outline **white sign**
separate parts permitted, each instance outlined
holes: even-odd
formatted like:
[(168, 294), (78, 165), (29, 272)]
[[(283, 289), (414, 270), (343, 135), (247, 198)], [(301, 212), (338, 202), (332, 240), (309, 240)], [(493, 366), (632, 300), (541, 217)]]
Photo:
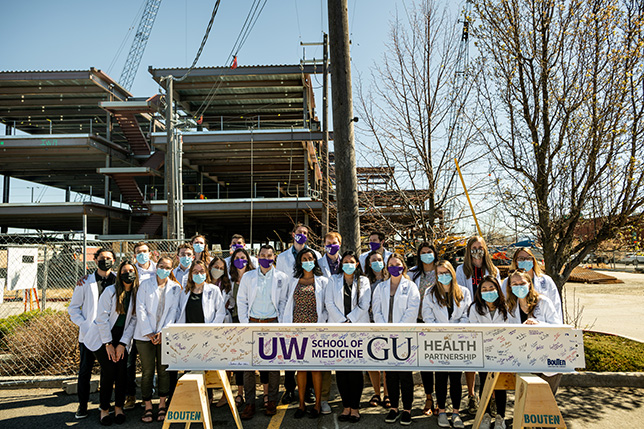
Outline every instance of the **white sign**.
[(7, 277), (6, 286), (8, 291), (16, 290), (37, 288), (38, 254), (38, 247), (7, 247)]
[(163, 329), (163, 364), (167, 364), (171, 370), (277, 369), (336, 370), (397, 370), (520, 372), (568, 372), (585, 367), (582, 332), (565, 325), (494, 325), (472, 324), (224, 324), (173, 324)]

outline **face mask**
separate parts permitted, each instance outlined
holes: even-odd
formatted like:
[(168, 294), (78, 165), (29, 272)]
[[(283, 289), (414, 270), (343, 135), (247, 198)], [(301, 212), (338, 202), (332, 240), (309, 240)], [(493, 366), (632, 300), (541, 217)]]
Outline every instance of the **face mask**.
[(302, 268), (307, 272), (311, 272), (315, 267), (315, 262), (313, 261), (304, 261), (306, 262), (302, 262)]
[(245, 259), (235, 259), (233, 262), (234, 266), (239, 269), (243, 269), (248, 263), (249, 262)]
[(379, 242), (369, 242), (369, 245), (371, 249), (371, 251), (375, 251), (381, 248), (381, 243)]
[(519, 298), (525, 298), (527, 295), (529, 291), (529, 287), (526, 283), (522, 285), (516, 285), (512, 286), (512, 290), (513, 294)]
[(495, 302), (498, 298), (499, 297), (498, 293), (495, 289), (494, 291), (482, 292), (481, 293), (482, 298), (487, 302), (491, 303)]
[(452, 279), (452, 275), (450, 274), (439, 274), (438, 276), (438, 280), (441, 284), (446, 285), (451, 283)]
[(400, 266), (389, 266), (387, 269), (391, 276), (396, 277), (400, 276), (402, 273), (404, 269), (404, 267)]
[(482, 249), (472, 249), (471, 252), (471, 256), (475, 259), (482, 259), (485, 253), (486, 252)]
[(296, 243), (300, 244), (304, 244), (307, 240), (307, 236), (304, 234), (295, 234), (294, 239)]
[(204, 273), (202, 274), (194, 274), (193, 273), (192, 278), (195, 284), (200, 284), (206, 281), (207, 277), (208, 276)]
[(106, 271), (110, 270), (113, 266), (114, 265), (114, 261), (110, 259), (104, 259), (102, 260), (98, 260), (97, 262), (98, 268), (102, 271)]
[(157, 267), (156, 274), (161, 280), (166, 279), (169, 275), (171, 271), (171, 270), (168, 269), (158, 268)]
[(189, 267), (192, 263), (194, 258), (189, 256), (184, 256), (180, 257), (180, 264), (185, 268)]
[(224, 270), (222, 269), (212, 268), (211, 271), (211, 276), (213, 280), (217, 280), (224, 275)]
[(433, 253), (428, 253), (424, 254), (421, 254), (420, 256), (421, 262), (425, 263), (426, 264), (431, 264), (435, 259), (435, 257)]
[[(258, 261), (260, 266), (266, 269), (267, 268), (269, 268), (272, 264), (273, 263), (273, 259), (271, 259), (259, 258)], [(239, 259), (235, 261), (243, 261)]]
[(150, 260), (149, 253), (147, 252), (141, 252), (136, 255), (136, 259), (139, 264), (142, 265), (146, 264)]
[(137, 277), (137, 273), (134, 271), (132, 272), (130, 272), (122, 274), (121, 277), (122, 282), (127, 284), (131, 284), (135, 281)]
[(527, 272), (533, 269), (533, 261), (529, 260), (525, 261), (518, 261), (517, 264), (518, 268), (521, 269), (525, 270)]
[(371, 264), (371, 268), (372, 268), (374, 272), (379, 272), (383, 270), (384, 268), (384, 262), (380, 261), (373, 261)]
[(200, 253), (204, 251), (205, 247), (205, 245), (200, 243), (195, 243), (193, 246), (194, 250), (196, 253)]
[(342, 270), (348, 275), (349, 275), (353, 274), (356, 269), (356, 264), (348, 263), (346, 263), (342, 265)]
[(231, 247), (232, 250), (234, 251), (239, 249), (243, 249), (244, 247), (244, 245), (242, 244), (233, 244)]
[(326, 245), (325, 248), (327, 253), (331, 255), (333, 255), (337, 254), (340, 248), (340, 245), (336, 244), (332, 244), (330, 245)]

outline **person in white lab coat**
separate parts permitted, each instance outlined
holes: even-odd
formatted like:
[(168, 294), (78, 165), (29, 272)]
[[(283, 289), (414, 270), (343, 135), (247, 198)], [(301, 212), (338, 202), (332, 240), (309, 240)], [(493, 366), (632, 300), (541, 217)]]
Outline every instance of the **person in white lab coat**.
[[(229, 256), (224, 259), (227, 265), (229, 273), (232, 269), (231, 262), (233, 253), (238, 249), (246, 249), (246, 245), (244, 237), (240, 234), (234, 234), (231, 239), (229, 251)], [(254, 267), (258, 267), (258, 262), (256, 257), (250, 256), (249, 262), (250, 261)]]
[[(531, 278), (534, 287), (539, 294), (548, 297), (553, 304), (555, 311), (555, 322), (551, 323), (563, 324), (563, 317), (561, 297), (555, 283), (551, 277), (544, 273), (534, 255), (530, 249), (524, 247), (516, 250), (513, 256), (509, 271), (513, 271), (519, 269), (523, 269)], [(502, 286), (505, 291), (507, 278)]]
[(97, 270), (93, 273), (84, 277), (75, 288), (68, 308), (68, 312), (73, 323), (79, 326), (79, 342), (80, 362), (77, 383), (78, 400), (79, 404), (75, 415), (76, 419), (86, 418), (88, 414), (87, 404), (89, 400), (91, 375), (95, 360), (94, 354), (84, 345), (84, 338), (86, 333), (96, 317), (98, 299), (107, 286), (114, 284), (116, 280), (116, 275), (112, 269), (115, 262), (115, 255), (111, 249), (101, 248), (94, 253), (94, 259), (97, 264)]
[[(308, 237), (311, 231), (308, 226), (298, 222), (294, 227), (291, 233), (293, 240), (292, 246), (282, 252), (277, 256), (276, 263), (276, 269), (285, 273), (292, 278), (294, 276), (295, 258), (300, 251), (307, 246)], [(317, 251), (313, 250), (314, 254), (318, 260), (321, 256)]]
[[(467, 242), (463, 264), (458, 267), (456, 271), (457, 283), (462, 286), (466, 287), (469, 291), (471, 297), (475, 296), (479, 285), (483, 278), (488, 275), (495, 276), (500, 284), (501, 280), (498, 268), (493, 263), (486, 243), (483, 237), (477, 236), (473, 236)], [(478, 408), (478, 398), (475, 393), (474, 387), (475, 379), (475, 372), (465, 372), (468, 392), (468, 400), (467, 409), (470, 414), (475, 414)]]
[[(519, 323), (518, 318), (514, 317), (508, 310), (505, 297), (500, 284), (497, 278), (493, 276), (485, 276), (480, 283), (473, 298), (473, 302), (469, 309), (469, 319), (470, 323), (502, 324), (508, 324)], [(507, 393), (505, 390), (497, 390), (495, 393), (496, 415), (494, 429), (504, 429), (505, 425), (504, 418), (506, 409)], [(484, 414), (480, 428), (485, 429), (489, 429), (491, 424), (490, 403)], [(487, 377), (487, 373), (479, 372), (480, 382), (479, 394), (482, 394), (485, 383)]]
[(175, 258), (175, 262), (176, 266), (173, 270), (173, 274), (179, 284), (185, 289), (189, 271), (192, 264), (195, 258), (193, 248), (191, 244), (187, 243), (182, 243), (177, 248), (177, 252)]
[(212, 283), (219, 288), (224, 299), (226, 307), (226, 316), (224, 320), (225, 323), (233, 323), (231, 310), (234, 308), (234, 300), (231, 300), (232, 295), (232, 287), (230, 278), (225, 260), (219, 256), (213, 255), (208, 267), (208, 269)]
[[(328, 280), (323, 274), (317, 261), (316, 256), (310, 248), (305, 248), (296, 256), (295, 277), (289, 286), (288, 299), (284, 312), (283, 323), (326, 323), (328, 316), (325, 305), (325, 293)], [(302, 371), (297, 370), (297, 381), (299, 396), (299, 406), (294, 415), (296, 419), (303, 418), (306, 414), (305, 394), (307, 381), (307, 374), (310, 372), (316, 399), (314, 407), (309, 412), (309, 418), (318, 418), (321, 412), (321, 403), (322, 375), (321, 371)]]
[[(117, 276), (115, 284), (106, 288), (99, 298), (97, 308), (96, 317), (85, 336), (84, 341), (85, 346), (93, 352), (101, 367), (100, 384), (100, 421), (101, 425), (121, 424), (125, 422), (125, 416), (123, 408), (125, 400), (127, 383), (127, 353), (131, 349), (136, 319), (135, 303), (138, 286), (138, 271), (130, 261), (123, 261), (117, 269)], [(115, 398), (114, 407), (114, 418), (110, 414), (111, 397), (113, 389)]]
[(181, 299), (179, 305), (179, 316), (176, 323), (223, 323), (226, 315), (225, 303), (219, 287), (212, 285), (207, 265), (202, 261), (194, 261), (190, 268), (185, 289), (181, 295)]
[(140, 355), (142, 371), (141, 386), (142, 397), (145, 409), (142, 421), (146, 423), (152, 422), (153, 418), (152, 400), (154, 374), (156, 369), (158, 384), (159, 404), (157, 420), (163, 421), (167, 412), (166, 401), (170, 391), (170, 375), (167, 371), (167, 365), (162, 365), (161, 346), (162, 339), (161, 332), (163, 328), (177, 320), (182, 290), (172, 273), (172, 259), (168, 257), (161, 257), (157, 263), (156, 275), (142, 282), (137, 293), (136, 304), (137, 321), (134, 333), (134, 339)]
[[(420, 296), (417, 286), (407, 275), (407, 268), (404, 257), (394, 252), (386, 262), (387, 271), (385, 274), (386, 280), (378, 286), (378, 290), (374, 292), (372, 308), (375, 323), (417, 323), (420, 304)], [(385, 423), (392, 423), (399, 419), (402, 425), (411, 425), (411, 408), (413, 401), (413, 395), (414, 385), (411, 371), (386, 371), (386, 378), (391, 404), (391, 408), (385, 419)], [(403, 412), (399, 412), (399, 398), (402, 393)]]
[(329, 232), (324, 236), (325, 254), (318, 259), (318, 263), (325, 277), (330, 278), (331, 276), (342, 272), (340, 264), (340, 249), (342, 242), (342, 238), (340, 234), (336, 232)]
[[(436, 263), (437, 283), (426, 290), (422, 308), (423, 319), (425, 323), (468, 323), (468, 310), (472, 301), (468, 289), (457, 284), (455, 271), (450, 262), (443, 260)], [(438, 412), (438, 427), (451, 427), (446, 412), (447, 385), (449, 379), (450, 389), (450, 396), (452, 404), (452, 424), (454, 428), (464, 428), (464, 424), (459, 414), (460, 405), (462, 397), (462, 387), (461, 382), (462, 372), (454, 371), (450, 372), (435, 372)]]
[(359, 259), (363, 273), (366, 271), (366, 260), (368, 253), (374, 251), (381, 254), (384, 261), (388, 260), (392, 253), (384, 247), (386, 240), (385, 234), (379, 231), (372, 231), (369, 236), (368, 239), (369, 252), (365, 252), (361, 254)]
[(208, 243), (204, 235), (197, 234), (191, 238), (190, 242), (192, 246), (195, 253), (195, 260), (200, 260), (204, 261), (208, 266), (211, 259)]

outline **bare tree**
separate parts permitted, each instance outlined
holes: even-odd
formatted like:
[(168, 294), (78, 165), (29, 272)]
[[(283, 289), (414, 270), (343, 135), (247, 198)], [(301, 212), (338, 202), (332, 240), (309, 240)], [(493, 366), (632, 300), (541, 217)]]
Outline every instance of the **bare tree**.
[[(642, 58), (644, 43), (642, 36), (643, 8), (640, 1), (599, 0), (482, 0), (475, 3), (477, 26), (475, 35), (480, 53), (478, 89), (478, 105), (483, 118), (479, 123), (479, 137), (485, 143), (490, 155), (503, 172), (503, 196), (523, 223), (537, 231), (543, 250), (546, 271), (561, 289), (574, 268), (601, 243), (613, 238), (638, 220), (644, 204), (642, 159), (644, 155), (642, 139), (644, 106)], [(593, 235), (579, 240), (578, 228), (590, 220), (597, 220)]]

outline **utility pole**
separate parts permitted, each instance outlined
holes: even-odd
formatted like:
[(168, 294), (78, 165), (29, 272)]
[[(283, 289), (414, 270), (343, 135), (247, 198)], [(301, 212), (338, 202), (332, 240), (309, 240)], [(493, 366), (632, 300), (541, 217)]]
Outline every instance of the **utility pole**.
[(332, 70), (331, 80), (332, 84), (334, 140), (336, 187), (336, 199), (338, 228), (343, 240), (343, 250), (353, 250), (360, 253), (360, 232), (354, 136), (349, 41), (348, 8), (348, 0), (328, 0), (328, 11), (330, 55)]
[(166, 129), (167, 135), (166, 139), (165, 170), (165, 190), (167, 202), (167, 218), (166, 239), (177, 239), (176, 199), (176, 179), (175, 174), (176, 168), (175, 164), (176, 160), (176, 153), (174, 141), (173, 112), (173, 81), (172, 76), (168, 76), (166, 87)]
[(330, 230), (329, 224), (330, 218), (329, 214), (330, 208), (330, 196), (329, 173), (329, 165), (328, 112), (328, 34), (325, 33), (323, 39), (323, 60), (324, 64), (323, 79), (323, 146), (322, 150), (324, 159), (323, 160), (323, 175), (322, 198), (324, 206), (323, 210), (322, 229), (322, 234), (323, 238)]

